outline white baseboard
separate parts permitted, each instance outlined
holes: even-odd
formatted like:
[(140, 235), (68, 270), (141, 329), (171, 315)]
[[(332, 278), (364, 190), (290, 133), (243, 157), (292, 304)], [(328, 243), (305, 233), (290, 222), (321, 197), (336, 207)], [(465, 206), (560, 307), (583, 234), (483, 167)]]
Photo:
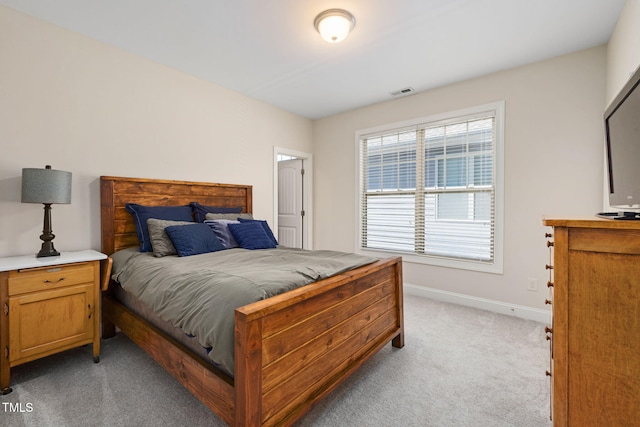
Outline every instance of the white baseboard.
[(429, 298), (440, 301), (467, 306), (499, 313), (544, 323), (550, 323), (550, 311), (546, 310), (513, 304), (482, 298), (436, 289), (404, 283), (404, 291), (408, 294)]

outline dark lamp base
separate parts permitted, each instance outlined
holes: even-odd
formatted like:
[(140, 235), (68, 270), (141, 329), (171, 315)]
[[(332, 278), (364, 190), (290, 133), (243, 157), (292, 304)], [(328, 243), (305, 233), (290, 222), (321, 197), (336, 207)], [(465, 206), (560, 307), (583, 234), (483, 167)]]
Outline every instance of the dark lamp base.
[(42, 247), (40, 251), (35, 255), (39, 258), (40, 257), (59, 256), (61, 254), (53, 247), (53, 242), (49, 241), (47, 241), (42, 244)]
[(60, 254), (58, 251), (54, 250), (53, 251), (45, 252), (41, 251), (36, 254), (36, 257), (40, 258), (41, 257), (60, 256)]
[(43, 234), (39, 237), (43, 241), (40, 252), (35, 256), (40, 257), (58, 256), (61, 254), (55, 250), (53, 243), (55, 236), (52, 232), (51, 221), (51, 203), (44, 203), (44, 219)]

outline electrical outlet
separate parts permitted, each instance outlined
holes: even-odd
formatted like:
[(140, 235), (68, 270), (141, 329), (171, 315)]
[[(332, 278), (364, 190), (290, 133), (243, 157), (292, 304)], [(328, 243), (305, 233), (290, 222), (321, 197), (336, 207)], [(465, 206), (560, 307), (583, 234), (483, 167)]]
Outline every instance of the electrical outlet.
[(530, 291), (538, 291), (538, 280), (535, 278), (528, 278), (528, 288), (526, 288)]

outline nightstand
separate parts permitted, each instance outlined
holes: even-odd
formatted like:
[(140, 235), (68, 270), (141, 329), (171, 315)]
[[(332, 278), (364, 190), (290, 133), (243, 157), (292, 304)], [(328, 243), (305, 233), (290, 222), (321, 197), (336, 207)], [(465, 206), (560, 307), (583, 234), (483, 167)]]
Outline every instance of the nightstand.
[(101, 262), (103, 266), (103, 275), (108, 279), (112, 260), (98, 251), (86, 250), (75, 252), (64, 252), (59, 256), (38, 258), (34, 255), (0, 258), (0, 393), (5, 394), (10, 392), (10, 368), (42, 357), (87, 344), (93, 344), (94, 362), (99, 362), (100, 348), (99, 324), (100, 320), (100, 300)]

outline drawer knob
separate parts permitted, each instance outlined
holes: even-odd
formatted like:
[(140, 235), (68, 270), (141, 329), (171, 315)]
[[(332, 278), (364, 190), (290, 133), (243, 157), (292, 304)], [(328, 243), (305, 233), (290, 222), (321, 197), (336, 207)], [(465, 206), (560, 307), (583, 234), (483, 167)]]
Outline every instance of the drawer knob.
[(551, 241), (547, 241), (547, 247), (553, 247), (554, 245), (555, 244)]
[(548, 264), (544, 266), (546, 267), (545, 268), (548, 270), (552, 270), (553, 268), (553, 266)]
[(60, 278), (56, 281), (51, 281), (47, 279), (46, 278), (43, 282), (45, 283), (52, 284), (58, 283), (66, 279), (63, 277)]
[(552, 301), (548, 299), (546, 299), (545, 302), (545, 304), (550, 305), (552, 304)]
[(553, 331), (551, 327), (550, 329), (547, 325), (544, 330), (545, 330), (545, 333), (553, 333)]
[(550, 281), (549, 282), (548, 280), (547, 285), (549, 288), (554, 287), (554, 283)]
[(546, 372), (546, 376), (547, 376), (551, 377), (552, 375), (552, 373), (551, 372), (547, 370)]
[(554, 237), (553, 236), (553, 234), (549, 233), (545, 233), (545, 237), (548, 238)]

